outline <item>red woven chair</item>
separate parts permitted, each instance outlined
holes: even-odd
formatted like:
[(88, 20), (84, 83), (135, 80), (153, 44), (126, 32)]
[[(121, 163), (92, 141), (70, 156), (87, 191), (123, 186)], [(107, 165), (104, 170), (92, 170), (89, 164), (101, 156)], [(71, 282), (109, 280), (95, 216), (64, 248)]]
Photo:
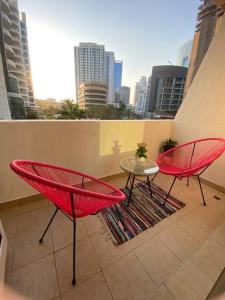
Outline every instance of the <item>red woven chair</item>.
[(120, 222), (123, 224), (118, 211), (116, 204), (124, 200), (125, 196), (120, 190), (100, 180), (82, 173), (59, 167), (38, 162), (30, 161), (14, 160), (10, 165), (11, 169), (47, 198), (54, 203), (56, 209), (39, 242), (42, 243), (44, 237), (58, 210), (61, 210), (73, 223), (73, 275), (72, 284), (76, 285), (75, 272), (75, 251), (76, 229), (76, 218), (84, 217), (88, 215), (95, 214), (107, 207), (114, 205)]
[(225, 150), (225, 138), (205, 138), (192, 141), (182, 145), (177, 146), (165, 152), (158, 157), (157, 162), (160, 168), (160, 172), (165, 174), (174, 176), (174, 179), (165, 199), (164, 206), (166, 202), (174, 184), (177, 178), (180, 179), (187, 177), (188, 178), (187, 185), (189, 184), (189, 178), (192, 176), (197, 176), (199, 184), (204, 205), (206, 205), (200, 179), (200, 175), (220, 156), (222, 155)]

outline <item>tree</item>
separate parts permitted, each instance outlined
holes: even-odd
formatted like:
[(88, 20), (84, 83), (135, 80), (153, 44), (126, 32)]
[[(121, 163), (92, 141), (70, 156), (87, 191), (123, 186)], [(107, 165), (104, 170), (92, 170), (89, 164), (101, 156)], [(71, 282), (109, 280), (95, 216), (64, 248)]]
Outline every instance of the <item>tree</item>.
[(29, 119), (39, 119), (38, 113), (35, 111), (30, 110), (30, 112), (29, 110), (26, 114), (26, 118)]
[(59, 119), (81, 119), (86, 117), (86, 114), (84, 110), (79, 109), (79, 108), (78, 104), (74, 103), (74, 101), (70, 99), (66, 99), (64, 102), (64, 103), (61, 110), (59, 112)]

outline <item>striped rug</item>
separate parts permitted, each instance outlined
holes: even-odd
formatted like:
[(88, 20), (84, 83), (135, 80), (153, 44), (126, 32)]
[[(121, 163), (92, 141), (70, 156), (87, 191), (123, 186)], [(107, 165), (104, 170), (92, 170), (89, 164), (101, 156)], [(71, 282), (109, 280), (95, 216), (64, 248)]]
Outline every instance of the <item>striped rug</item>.
[[(137, 184), (138, 188), (134, 189), (132, 193), (132, 199), (128, 208), (126, 205), (127, 200), (117, 205), (120, 216), (119, 218), (115, 208), (111, 207), (103, 210), (101, 213), (102, 214), (104, 223), (106, 223), (113, 237), (113, 241), (118, 245), (126, 241), (131, 239), (143, 231), (153, 226), (160, 221), (174, 213), (181, 208), (186, 205), (180, 201), (173, 196), (169, 196), (165, 205), (163, 205), (167, 192), (162, 189), (155, 184), (151, 182), (151, 184), (153, 199), (151, 197), (149, 191), (148, 185), (142, 182)], [(128, 199), (129, 192), (128, 188), (122, 189)], [(120, 219), (121, 219), (123, 224), (122, 225)]]

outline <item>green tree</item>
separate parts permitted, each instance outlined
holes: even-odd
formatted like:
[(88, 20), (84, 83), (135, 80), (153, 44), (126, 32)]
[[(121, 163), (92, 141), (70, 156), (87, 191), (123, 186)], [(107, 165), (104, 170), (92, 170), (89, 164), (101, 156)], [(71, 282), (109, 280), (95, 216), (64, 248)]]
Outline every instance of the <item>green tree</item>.
[(30, 110), (30, 112), (29, 110), (26, 114), (26, 118), (29, 119), (39, 119), (38, 113), (35, 111)]
[(86, 113), (85, 111), (80, 109), (78, 105), (79, 104), (74, 103), (74, 101), (69, 99), (66, 99), (64, 102), (64, 103), (61, 110), (59, 110), (59, 119), (81, 119), (86, 117)]

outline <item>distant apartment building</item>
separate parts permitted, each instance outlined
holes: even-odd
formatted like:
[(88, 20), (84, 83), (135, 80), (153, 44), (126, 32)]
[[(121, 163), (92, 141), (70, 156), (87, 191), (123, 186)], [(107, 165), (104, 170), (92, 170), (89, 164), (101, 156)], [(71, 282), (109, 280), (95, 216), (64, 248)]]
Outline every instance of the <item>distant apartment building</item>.
[(80, 108), (85, 109), (89, 108), (93, 106), (105, 106), (107, 103), (107, 85), (105, 84), (101, 84), (97, 82), (94, 82), (90, 83), (84, 83), (80, 85), (78, 99), (79, 99), (78, 103)]
[(107, 103), (115, 103), (115, 90), (114, 86), (115, 72), (115, 61), (114, 52), (105, 51), (105, 47), (103, 45), (99, 45), (95, 43), (80, 43), (78, 47), (74, 47), (75, 64), (76, 96), (77, 101), (79, 102), (79, 91), (81, 84), (86, 83), (98, 83), (107, 85)]
[(192, 49), (192, 46), (193, 40), (189, 40), (178, 49), (177, 65), (179, 66), (188, 67), (189, 65), (190, 58)]
[(0, 50), (0, 120), (5, 119), (11, 119), (11, 117), (9, 105), (7, 94), (6, 84), (5, 79), (3, 66), (2, 55)]
[(119, 60), (115, 61), (114, 79), (114, 87), (115, 91), (119, 91), (120, 87), (121, 89), (122, 79), (123, 63), (123, 61), (117, 61)]
[(23, 59), (25, 68), (25, 72), (28, 88), (29, 99), (31, 106), (34, 106), (34, 98), (33, 87), (31, 70), (30, 59), (28, 42), (27, 29), (26, 15), (23, 11), (21, 15), (20, 26), (20, 30), (22, 49)]
[(220, 0), (202, 0), (203, 3), (199, 6), (197, 18), (196, 29), (193, 40), (193, 43), (188, 72), (186, 81), (185, 90), (185, 95), (192, 82), (200, 66), (209, 47), (215, 33), (220, 23), (221, 18), (225, 11), (219, 6), (215, 3), (220, 3)]
[(149, 82), (146, 109), (147, 112), (150, 112), (150, 116), (153, 118), (173, 118), (178, 110), (182, 102), (183, 98), (183, 94), (186, 76), (187, 72), (187, 68), (178, 66), (168, 65), (163, 65), (161, 66), (154, 66), (152, 69), (151, 79), (150, 77)]
[(135, 110), (137, 114), (144, 115), (145, 111), (146, 102), (147, 98), (147, 95), (148, 85), (146, 76), (142, 76), (139, 82), (136, 83), (135, 90), (134, 103), (135, 101)]
[(20, 21), (20, 13), (18, 9), (18, 5), (17, 0), (0, 0), (0, 44), (2, 57), (3, 69), (7, 92), (8, 100), (12, 118), (24, 118), (26, 112), (35, 109), (33, 98), (33, 91), (31, 81), (31, 75), (27, 36), (26, 19), (24, 12)]
[(121, 87), (118, 92), (117, 97), (117, 102), (115, 103), (119, 103), (121, 102), (126, 105), (128, 106), (130, 102), (130, 87), (125, 86), (121, 86)]
[(108, 103), (110, 104), (114, 103), (115, 99), (114, 81), (115, 63), (115, 61), (114, 52), (105, 52), (105, 80), (107, 84), (108, 88)]

